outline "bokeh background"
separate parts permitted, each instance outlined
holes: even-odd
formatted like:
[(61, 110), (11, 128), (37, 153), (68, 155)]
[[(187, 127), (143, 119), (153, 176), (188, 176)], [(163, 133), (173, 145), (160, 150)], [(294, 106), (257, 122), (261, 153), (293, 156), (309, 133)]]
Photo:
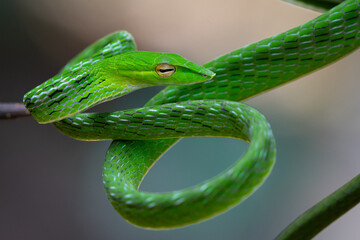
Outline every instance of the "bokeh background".
[[(359, 50), (331, 66), (291, 83), (246, 101), (266, 115), (271, 124), (277, 140), (277, 163), (270, 177), (258, 191), (244, 202), (220, 216), (192, 226), (169, 231), (149, 231), (132, 226), (113, 210), (104, 193), (101, 176), (103, 159), (110, 142), (82, 142), (73, 140), (59, 133), (50, 125), (39, 125), (31, 117), (0, 122), (0, 239), (208, 239), (272, 239), (297, 216), (355, 176), (360, 172), (360, 111)], [(146, 0), (64, 0), (60, 1), (36, 0), (0, 0), (0, 76), (1, 80), (0, 102), (20, 102), (24, 93), (52, 76), (73, 56), (90, 43), (114, 30), (126, 30), (132, 33), (140, 50), (175, 52), (200, 64), (245, 45), (284, 31), (316, 17), (318, 13), (290, 5), (278, 0), (184, 0), (180, 1)], [(190, 186), (213, 176), (228, 167), (246, 150), (247, 145), (236, 140), (219, 138), (188, 138), (183, 140), (160, 160), (145, 178), (142, 189), (149, 191), (168, 191)], [(359, 239), (360, 208), (356, 207), (316, 237), (316, 239)], [(161, 88), (150, 88), (102, 105), (95, 110), (108, 111), (141, 106)]]

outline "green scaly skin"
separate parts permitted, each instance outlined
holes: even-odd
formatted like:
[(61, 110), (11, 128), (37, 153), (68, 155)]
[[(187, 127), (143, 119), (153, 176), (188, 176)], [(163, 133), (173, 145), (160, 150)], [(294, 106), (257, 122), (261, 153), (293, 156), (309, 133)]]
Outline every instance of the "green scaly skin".
[[(335, 61), (358, 48), (360, 34), (360, 0), (347, 0), (315, 19), (298, 27), (234, 51), (218, 58), (200, 67), (176, 55), (177, 70), (174, 75), (174, 79), (156, 79), (155, 66), (164, 60), (156, 61), (163, 54), (157, 53), (136, 52), (134, 42), (130, 35), (125, 32), (116, 33), (102, 39), (85, 50), (68, 64), (61, 73), (28, 93), (24, 96), (24, 103), (36, 120), (43, 123), (52, 122), (62, 132), (77, 139), (90, 140), (119, 139), (112, 142), (105, 159), (103, 174), (105, 189), (109, 199), (116, 210), (126, 219), (135, 225), (147, 228), (169, 228), (182, 226), (200, 221), (220, 213), (240, 202), (257, 189), (269, 174), (274, 163), (275, 153), (275, 144), (269, 125), (261, 114), (248, 106), (237, 102), (286, 83)], [(191, 188), (162, 194), (141, 192), (137, 190), (143, 178), (156, 160), (182, 136), (219, 136), (234, 137), (250, 142), (248, 150), (241, 159), (228, 169), (214, 178)], [(100, 102), (112, 99), (141, 87), (159, 84), (164, 85), (184, 84), (179, 86), (169, 86), (154, 97), (143, 108), (110, 113), (90, 114), (76, 114)], [(346, 205), (341, 214), (324, 211), (325, 217), (334, 219), (353, 206), (355, 201), (348, 201), (346, 194), (340, 194)], [(312, 232), (319, 232), (324, 227), (310, 226)], [(336, 205), (336, 201), (325, 199), (325, 204)], [(121, 93), (115, 92), (114, 88), (119, 88)], [(300, 225), (309, 221), (300, 220)], [(217, 74), (212, 79), (212, 72)], [(181, 74), (175, 78), (176, 73)]]

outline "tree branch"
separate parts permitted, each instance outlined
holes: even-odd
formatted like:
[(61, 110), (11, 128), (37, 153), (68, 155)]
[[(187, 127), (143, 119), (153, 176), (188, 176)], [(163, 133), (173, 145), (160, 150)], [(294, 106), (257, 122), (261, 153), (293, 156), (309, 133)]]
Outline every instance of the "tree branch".
[(14, 118), (30, 116), (30, 114), (29, 112), (22, 103), (0, 103), (0, 120), (5, 119), (14, 119)]

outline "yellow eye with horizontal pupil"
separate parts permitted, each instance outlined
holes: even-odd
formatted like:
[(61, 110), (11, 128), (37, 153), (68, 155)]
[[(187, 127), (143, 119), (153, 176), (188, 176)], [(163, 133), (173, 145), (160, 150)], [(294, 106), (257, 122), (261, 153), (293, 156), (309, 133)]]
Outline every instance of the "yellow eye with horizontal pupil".
[(155, 69), (156, 73), (161, 77), (170, 77), (176, 70), (175, 66), (173, 65), (172, 65), (165, 63), (161, 63), (157, 65)]

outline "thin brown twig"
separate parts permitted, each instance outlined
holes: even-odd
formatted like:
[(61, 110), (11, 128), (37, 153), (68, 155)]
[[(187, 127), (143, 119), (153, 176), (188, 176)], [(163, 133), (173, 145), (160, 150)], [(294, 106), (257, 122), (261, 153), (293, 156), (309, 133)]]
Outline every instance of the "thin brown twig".
[(0, 120), (5, 120), (14, 119), (14, 118), (30, 116), (30, 114), (29, 112), (22, 103), (0, 103)]

